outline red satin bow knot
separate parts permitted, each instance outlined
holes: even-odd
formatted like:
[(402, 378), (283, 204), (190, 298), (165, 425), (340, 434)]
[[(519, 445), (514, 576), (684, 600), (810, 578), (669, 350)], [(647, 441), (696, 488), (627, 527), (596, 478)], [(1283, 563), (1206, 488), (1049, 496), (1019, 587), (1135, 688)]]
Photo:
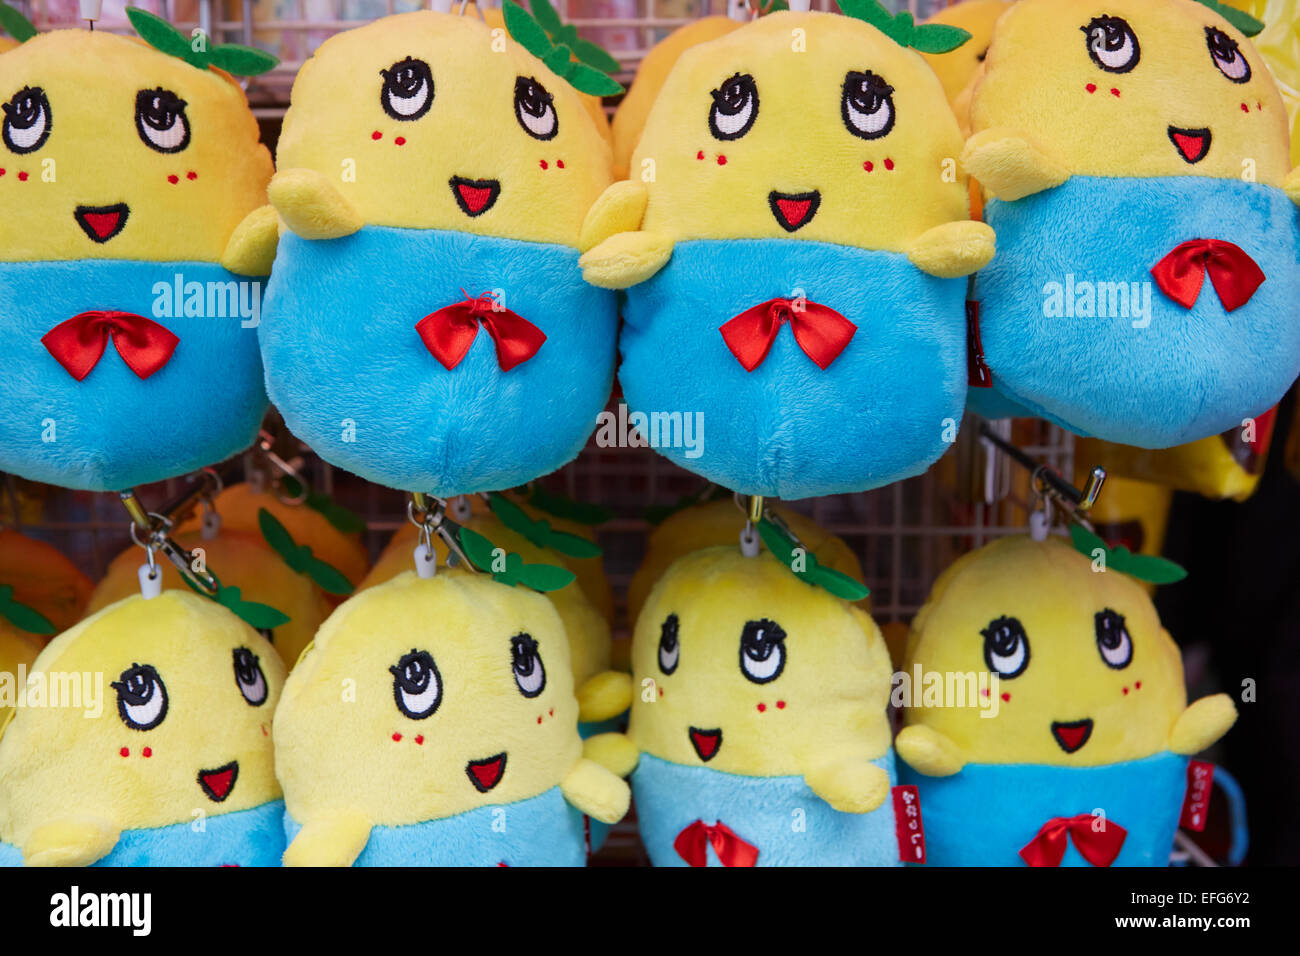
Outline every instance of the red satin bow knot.
[(773, 299), (750, 308), (724, 323), (719, 329), (728, 347), (747, 371), (751, 372), (765, 360), (783, 324), (789, 322), (798, 346), (823, 370), (829, 367), (842, 352), (857, 330), (857, 326), (835, 310), (811, 301), (780, 299)]
[(1211, 282), (1225, 310), (1230, 312), (1247, 303), (1257, 289), (1265, 280), (1265, 275), (1249, 254), (1233, 243), (1214, 239), (1196, 239), (1179, 244), (1150, 270), (1159, 287), (1169, 298), (1189, 309), (1196, 303), (1207, 271)]
[(423, 343), (439, 362), (449, 370), (457, 366), (468, 352), (477, 334), (480, 324), (487, 329), (495, 344), (499, 365), (503, 371), (508, 371), (532, 358), (546, 340), (546, 335), (532, 323), (502, 306), (491, 296), (483, 295), (441, 308), (422, 319), (415, 327)]
[(100, 361), (111, 337), (117, 351), (127, 366), (141, 379), (146, 379), (166, 365), (180, 342), (179, 338), (167, 328), (154, 321), (132, 313), (109, 310), (95, 310), (81, 313), (57, 325), (42, 337), (42, 344), (76, 381), (84, 380)]
[(707, 826), (702, 820), (696, 820), (680, 832), (674, 841), (674, 849), (692, 867), (707, 867), (707, 848), (710, 844), (724, 867), (755, 867), (759, 853), (758, 849), (741, 838), (722, 822)]
[(1067, 841), (1071, 839), (1082, 857), (1093, 866), (1109, 867), (1120, 853), (1128, 831), (1119, 825), (1091, 814), (1081, 814), (1076, 816), (1054, 818), (1045, 823), (1031, 842), (1020, 850), (1020, 855), (1029, 866), (1056, 867), (1060, 865), (1066, 851)]

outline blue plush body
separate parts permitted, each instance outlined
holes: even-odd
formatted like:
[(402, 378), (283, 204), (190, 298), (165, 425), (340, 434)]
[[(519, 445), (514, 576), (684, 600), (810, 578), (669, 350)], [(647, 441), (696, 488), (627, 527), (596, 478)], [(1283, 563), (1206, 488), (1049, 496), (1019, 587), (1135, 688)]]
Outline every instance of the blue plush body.
[[(559, 787), (554, 787), (534, 797), (508, 804), (481, 807), (449, 817), (407, 825), (372, 827), (367, 844), (353, 865), (361, 867), (424, 866), (585, 866), (586, 843), (582, 813), (566, 802)], [(285, 812), (283, 819), (284, 832), (290, 844), (302, 826)]]
[[(219, 297), (227, 307), (225, 318), (208, 311), (208, 283), (257, 283), (256, 289), (245, 286), (245, 298), (261, 291), (262, 280), (239, 277), (212, 263), (81, 260), (0, 264), (0, 334), (4, 342), (4, 370), (0, 382), (0, 470), (69, 488), (114, 491), (171, 477), (226, 459), (251, 444), (267, 407), (256, 330), (231, 309), (224, 293)], [(110, 310), (135, 313), (165, 326), (181, 339), (167, 365), (143, 381), (126, 365), (111, 341), (95, 368), (79, 383), (57, 362), (40, 341), (52, 328), (82, 312)], [(185, 284), (203, 283), (202, 316), (175, 316), (174, 285), (177, 274)], [(159, 315), (165, 304), (173, 316)]]
[[(969, 764), (950, 777), (926, 777), (904, 764), (900, 768), (901, 781), (918, 786), (929, 864), (952, 866), (1025, 866), (1018, 852), (1031, 842), (1049, 819), (1104, 811), (1107, 820), (1124, 828), (1128, 832), (1114, 866), (1167, 866), (1178, 823), (1185, 789), (1188, 758), (1164, 752), (1143, 759), (1093, 767), (1064, 767), (1022, 764)], [(1062, 861), (1062, 866), (1088, 866), (1071, 839)]]
[[(654, 866), (687, 866), (673, 845), (680, 832), (698, 819), (709, 825), (721, 822), (758, 850), (757, 866), (898, 866), (899, 854), (891, 800), (867, 815), (838, 812), (812, 791), (800, 776), (754, 777), (677, 764), (643, 753), (631, 779), (641, 837)], [(893, 748), (873, 762), (895, 779)], [(708, 866), (721, 866), (711, 845), (707, 848)]]
[[(98, 867), (168, 867), (249, 866), (279, 867), (286, 844), (283, 829), (284, 805), (281, 799), (244, 810), (205, 816), (202, 831), (196, 829), (196, 821), (185, 821), (161, 827), (125, 830), (110, 853), (92, 865)], [(18, 847), (0, 842), (0, 866), (22, 866), (22, 858)]]
[[(339, 240), (309, 241), (288, 233), (281, 238), (260, 331), (268, 391), (294, 433), (330, 462), (380, 484), (443, 496), (514, 487), (557, 469), (579, 453), (610, 396), (616, 350), (617, 320), (614, 295), (583, 283), (574, 248), (451, 232), (370, 226)], [(417, 323), (437, 309), (499, 289), (503, 305), (541, 329), (547, 338), (536, 355), (505, 373), (500, 368), (494, 342), (482, 327), (462, 361), (449, 371), (426, 348), (416, 330)]]
[[(901, 254), (795, 240), (696, 240), (677, 243), (664, 270), (626, 293), (620, 380), (632, 411), (704, 413), (702, 454), (692, 458), (688, 447), (658, 447), (661, 455), (736, 492), (796, 498), (875, 488), (922, 472), (948, 448), (944, 431), (961, 420), (966, 390), (964, 280), (941, 280), (920, 272)], [(808, 300), (834, 309), (858, 327), (843, 353), (824, 371), (800, 349), (790, 328), (781, 328), (765, 361), (749, 373), (728, 348), (719, 328), (734, 316), (773, 298), (794, 298), (800, 289)]]
[[(977, 277), (982, 343), (995, 388), (1005, 398), (1074, 432), (1141, 447), (1166, 448), (1239, 427), (1244, 418), (1261, 414), (1281, 399), (1300, 371), (1300, 212), (1280, 189), (1234, 180), (1196, 177), (1106, 178), (1075, 176), (1061, 186), (1012, 202), (990, 201), (984, 216), (997, 233), (998, 255)], [(1203, 238), (1234, 242), (1254, 259), (1266, 277), (1247, 304), (1226, 312), (1207, 276), (1191, 310), (1164, 295), (1149, 271), (1181, 242)], [(1078, 283), (1138, 283), (1150, 290), (1151, 316), (1045, 316), (1048, 283), (1065, 284), (1073, 274), (1078, 304)], [(1008, 412), (985, 390), (971, 390), (972, 410), (994, 416)]]

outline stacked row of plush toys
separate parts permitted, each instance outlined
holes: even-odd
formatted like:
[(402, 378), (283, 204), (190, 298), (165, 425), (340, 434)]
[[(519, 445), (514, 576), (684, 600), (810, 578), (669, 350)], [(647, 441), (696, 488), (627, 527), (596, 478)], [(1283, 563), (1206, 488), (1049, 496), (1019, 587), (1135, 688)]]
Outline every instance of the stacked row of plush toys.
[[(109, 492), (181, 474), (243, 451), (272, 401), (294, 433), (334, 466), (440, 504), (395, 538), (374, 568), (337, 508), (290, 504), (261, 487), (230, 487), (214, 505), (221, 518), (178, 530), (222, 575), (215, 595), (123, 555), (67, 630), (15, 587), (0, 591), (0, 647), (25, 667), (46, 632), (24, 694), (107, 674), (104, 708), (15, 705), (0, 739), (0, 861), (29, 864), (578, 864), (635, 797), (641, 836), (655, 864), (1152, 864), (1168, 858), (1194, 755), (1223, 735), (1236, 713), (1223, 694), (1186, 705), (1181, 659), (1140, 583), (1151, 565), (1092, 536), (1005, 539), (962, 558), (942, 575), (896, 656), (904, 674), (972, 675), (972, 699), (956, 707), (916, 692), (896, 738), (888, 718), (892, 664), (849, 549), (791, 512), (691, 507), (660, 527), (634, 589), (630, 673), (617, 669), (610, 639), (612, 600), (589, 529), (547, 515), (547, 501), (510, 492), (572, 460), (591, 434), (617, 375), (630, 409), (705, 415), (703, 447), (659, 452), (742, 496), (802, 497), (875, 488), (924, 471), (948, 449), (963, 413), (1037, 415), (1092, 438), (1157, 449), (1209, 438), (1269, 412), (1300, 372), (1300, 176), (1290, 170), (1283, 100), (1248, 37), (1259, 23), (1215, 0), (1022, 0), (1000, 15), (955, 114), (929, 60), (967, 55), (968, 30), (889, 14), (874, 0), (841, 0), (843, 15), (791, 11), (697, 27), (650, 56), (610, 132), (593, 100), (616, 86), (547, 15), (418, 12), (386, 18), (326, 40), (297, 75), (273, 167), (234, 75), (269, 69), (266, 55), (189, 36), (133, 10), (141, 42), (91, 30), (36, 34), (0, 56), (6, 212), (0, 224), (0, 319), (10, 358), (0, 384), (0, 470), (72, 488)], [(972, 218), (970, 172), (980, 181), (984, 219)]]

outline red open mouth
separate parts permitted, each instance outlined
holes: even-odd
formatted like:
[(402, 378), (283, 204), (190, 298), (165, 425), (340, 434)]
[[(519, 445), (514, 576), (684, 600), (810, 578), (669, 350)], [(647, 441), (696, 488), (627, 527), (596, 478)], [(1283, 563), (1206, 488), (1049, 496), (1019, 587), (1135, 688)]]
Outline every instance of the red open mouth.
[(689, 727), (689, 736), (692, 744), (697, 754), (702, 761), (707, 762), (715, 756), (720, 748), (722, 741), (722, 729), (703, 730), (693, 727)]
[(507, 754), (503, 752), (491, 757), (469, 761), (466, 768), (470, 781), (479, 792), (485, 793), (497, 786), (503, 777), (506, 764)]
[(820, 202), (820, 192), (814, 191), (796, 194), (787, 194), (774, 191), (770, 192), (768, 197), (769, 205), (778, 223), (788, 232), (794, 232), (812, 220), (818, 209)]
[(500, 190), (500, 181), (483, 179), (473, 180), (454, 175), (449, 182), (458, 205), (465, 214), (471, 217), (476, 217), (488, 211), (494, 204), (499, 196)]
[(238, 761), (233, 761), (221, 767), (209, 770), (201, 770), (198, 775), (198, 783), (208, 798), (214, 802), (222, 802), (229, 796), (235, 785), (238, 775)]
[(1059, 746), (1067, 753), (1074, 753), (1083, 747), (1089, 739), (1093, 729), (1093, 722), (1091, 718), (1077, 721), (1065, 722), (1052, 722), (1051, 731)]
[(81, 228), (90, 239), (98, 243), (106, 242), (121, 232), (125, 225), (129, 214), (129, 208), (125, 202), (107, 206), (77, 206), (74, 211), (74, 217)]
[(1185, 129), (1169, 126), (1167, 132), (1171, 141), (1188, 164), (1194, 164), (1204, 159), (1210, 149), (1212, 138), (1211, 132), (1208, 128), (1192, 129)]

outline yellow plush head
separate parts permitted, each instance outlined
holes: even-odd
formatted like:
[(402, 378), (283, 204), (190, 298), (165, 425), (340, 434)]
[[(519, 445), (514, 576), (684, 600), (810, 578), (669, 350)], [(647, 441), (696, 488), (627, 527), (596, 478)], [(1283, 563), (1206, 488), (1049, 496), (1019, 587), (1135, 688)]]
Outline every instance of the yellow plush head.
[(26, 536), (15, 530), (0, 528), (0, 586), (8, 585), (13, 588), (12, 598), (44, 616), (53, 626), (56, 633), (66, 630), (80, 619), (93, 590), (93, 583), (76, 565), (52, 545)]
[(682, 54), (652, 108), (630, 167), (630, 179), (647, 181), (649, 196), (642, 229), (676, 240), (707, 238), (795, 238), (898, 251), (931, 227), (968, 217), (965, 177), (955, 168), (962, 138), (938, 80), (922, 58), (862, 21), (834, 14), (781, 12), (769, 15)]
[(334, 183), (365, 224), (459, 231), (575, 246), (584, 213), (610, 181), (610, 150), (574, 89), (499, 28), (495, 32), (477, 18), (422, 11), (386, 17), (325, 41), (297, 75), (277, 152), (279, 170), (310, 169)]
[(335, 610), (288, 681), (275, 726), (276, 763), (291, 817), (305, 824), (339, 812), (360, 813), (372, 824), (395, 825), (438, 819), (481, 806), (519, 801), (559, 785), (581, 756), (575, 700), (564, 630), (551, 604), (541, 595), (495, 582), (487, 576), (440, 569), (430, 580), (409, 572), (359, 593)]
[(975, 88), (972, 107), (973, 129), (1008, 128), (1031, 137), (1061, 162), (1070, 173), (1097, 176), (1194, 176), (1240, 178), (1251, 169), (1257, 181), (1277, 187), (1289, 171), (1287, 118), (1282, 100), (1261, 56), (1248, 39), (1221, 16), (1194, 0), (1101, 0), (1022, 0), (998, 22), (985, 66), (986, 74)]
[(272, 164), (242, 90), (226, 74), (196, 68), (132, 39), (100, 31), (64, 30), (37, 35), (0, 58), (0, 99), (4, 104), (0, 191), (6, 214), (0, 222), (0, 261), (100, 258), (164, 261), (219, 261), (235, 228), (247, 214), (264, 203)]
[(801, 580), (767, 551), (751, 559), (732, 546), (700, 550), (677, 561), (654, 588), (637, 622), (633, 640), (634, 682), (640, 690), (632, 708), (629, 735), (641, 749), (667, 761), (746, 775), (810, 775), (843, 753), (875, 759), (887, 751), (891, 735), (886, 715), (891, 669), (881, 637), (871, 618), (857, 608)]
[[(247, 809), (278, 798), (280, 790), (273, 773), (271, 726), (285, 671), (268, 642), (223, 607), (196, 595), (168, 591), (150, 601), (138, 596), (117, 603), (66, 631), (47, 646), (33, 666), (47, 690), (46, 706), (28, 706), (19, 708), (0, 741), (0, 836), (23, 849), (39, 828), (68, 821), (93, 820), (120, 831), (193, 821), (197, 810), (209, 815)], [(61, 696), (62, 706), (51, 706), (56, 687), (66, 696), (75, 683), (82, 697)], [(91, 686), (103, 693), (97, 712), (90, 704)]]
[(965, 30), (971, 34), (971, 39), (956, 49), (943, 54), (922, 54), (939, 78), (949, 103), (954, 105), (957, 99), (986, 58), (996, 22), (1013, 4), (1004, 0), (964, 0), (940, 10), (926, 22), (954, 26)]
[[(284, 666), (291, 668), (322, 622), (330, 614), (330, 605), (324, 593), (308, 578), (293, 571), (260, 537), (224, 529), (215, 539), (205, 540), (195, 532), (177, 535), (176, 542), (188, 550), (203, 549), (203, 561), (219, 578), (224, 586), (238, 587), (244, 600), (268, 605), (288, 616), (290, 621), (262, 633), (271, 641)], [(91, 597), (87, 611), (92, 614), (139, 591), (138, 569), (145, 561), (144, 551), (132, 546), (113, 560)], [(163, 589), (193, 593), (172, 564), (161, 557), (157, 562), (163, 576)]]
[(1137, 759), (1164, 751), (1186, 703), (1182, 664), (1177, 646), (1163, 628), (1148, 594), (1136, 580), (1114, 571), (1094, 572), (1092, 560), (1056, 537), (1040, 542), (1019, 536), (1002, 539), (961, 558), (941, 575), (913, 627), (903, 673), (979, 674), (999, 673), (989, 690), (1000, 695), (993, 718), (980, 706), (924, 707), (916, 698), (905, 712), (906, 722), (932, 728), (956, 744), (966, 761), (981, 763), (1026, 763), (1088, 767)]

